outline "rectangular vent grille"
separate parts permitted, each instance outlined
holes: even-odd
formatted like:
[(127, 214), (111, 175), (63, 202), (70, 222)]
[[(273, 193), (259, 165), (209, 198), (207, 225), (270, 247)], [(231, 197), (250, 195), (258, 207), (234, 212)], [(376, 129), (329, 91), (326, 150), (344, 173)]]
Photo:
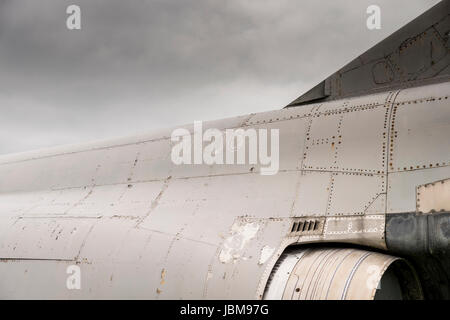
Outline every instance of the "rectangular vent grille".
[(294, 220), (294, 221), (291, 228), (290, 235), (312, 235), (321, 234), (323, 230), (323, 228), (324, 220), (322, 219), (304, 218), (306, 219), (298, 219)]

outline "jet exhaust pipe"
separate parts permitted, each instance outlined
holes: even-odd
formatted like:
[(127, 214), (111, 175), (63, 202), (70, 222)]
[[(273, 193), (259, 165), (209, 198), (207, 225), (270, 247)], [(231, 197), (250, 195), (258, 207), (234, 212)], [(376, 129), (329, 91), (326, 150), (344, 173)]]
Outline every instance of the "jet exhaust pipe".
[(423, 299), (423, 296), (420, 283), (412, 266), (404, 259), (376, 252), (349, 248), (309, 248), (290, 250), (282, 255), (275, 266), (269, 279), (263, 299), (316, 300), (413, 300)]

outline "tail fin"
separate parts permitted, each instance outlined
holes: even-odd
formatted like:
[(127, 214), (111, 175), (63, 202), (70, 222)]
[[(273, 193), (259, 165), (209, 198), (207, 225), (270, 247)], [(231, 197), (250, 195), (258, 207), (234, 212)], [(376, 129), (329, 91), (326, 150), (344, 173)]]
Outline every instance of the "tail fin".
[(449, 80), (450, 76), (450, 57), (449, 53), (450, 41), (450, 0), (444, 0), (363, 54), (285, 107), (291, 107), (318, 101), (325, 101), (389, 90)]

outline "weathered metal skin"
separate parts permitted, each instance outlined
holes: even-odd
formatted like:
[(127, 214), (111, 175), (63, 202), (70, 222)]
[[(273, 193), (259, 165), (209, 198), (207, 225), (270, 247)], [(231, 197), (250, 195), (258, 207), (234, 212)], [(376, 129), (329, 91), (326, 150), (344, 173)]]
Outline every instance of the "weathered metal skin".
[[(450, 82), (250, 115), (205, 123), (205, 128), (279, 128), (280, 140), (280, 171), (272, 176), (260, 175), (258, 165), (175, 165), (171, 160), (171, 130), (144, 136), (0, 157), (0, 298), (65, 298), (214, 299), (262, 299), (272, 268), (288, 246), (316, 243), (348, 243), (386, 251), (385, 225), (386, 215), (417, 211), (416, 187), (450, 177)], [(74, 264), (81, 267), (81, 290), (66, 289), (66, 267)], [(311, 230), (298, 230), (299, 224), (308, 222), (316, 227)]]

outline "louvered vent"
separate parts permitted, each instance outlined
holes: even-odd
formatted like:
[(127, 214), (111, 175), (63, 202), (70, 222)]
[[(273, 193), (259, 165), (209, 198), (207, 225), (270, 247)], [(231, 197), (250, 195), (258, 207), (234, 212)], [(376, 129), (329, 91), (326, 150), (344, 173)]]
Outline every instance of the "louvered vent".
[(300, 235), (309, 234), (307, 235), (321, 234), (323, 229), (323, 219), (313, 219), (306, 218), (302, 219), (295, 219), (292, 225), (290, 235)]

